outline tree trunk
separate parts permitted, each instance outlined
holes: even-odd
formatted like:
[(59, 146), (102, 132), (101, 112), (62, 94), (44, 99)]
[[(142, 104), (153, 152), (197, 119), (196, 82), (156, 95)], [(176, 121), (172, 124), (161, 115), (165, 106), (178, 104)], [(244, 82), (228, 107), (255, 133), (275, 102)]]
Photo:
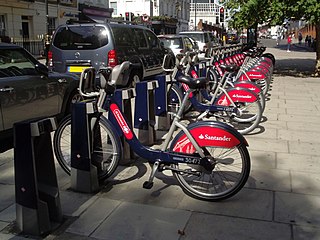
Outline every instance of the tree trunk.
[(320, 19), (316, 24), (316, 63), (315, 72), (315, 76), (320, 76)]

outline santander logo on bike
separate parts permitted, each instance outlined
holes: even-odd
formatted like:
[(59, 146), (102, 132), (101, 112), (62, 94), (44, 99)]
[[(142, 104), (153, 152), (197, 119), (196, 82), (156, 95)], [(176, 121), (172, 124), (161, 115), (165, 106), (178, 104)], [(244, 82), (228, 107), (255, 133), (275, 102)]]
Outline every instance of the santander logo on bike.
[(198, 137), (199, 139), (204, 140), (222, 141), (226, 142), (230, 142), (231, 140), (232, 139), (224, 135), (223, 137), (221, 136), (212, 136), (208, 134), (200, 134)]
[(232, 97), (235, 98), (239, 98), (250, 99), (253, 97), (249, 95), (245, 95), (233, 94)]
[(133, 134), (127, 123), (124, 118), (120, 110), (116, 104), (111, 104), (110, 108), (121, 129), (127, 139), (129, 139), (129, 140), (133, 138)]

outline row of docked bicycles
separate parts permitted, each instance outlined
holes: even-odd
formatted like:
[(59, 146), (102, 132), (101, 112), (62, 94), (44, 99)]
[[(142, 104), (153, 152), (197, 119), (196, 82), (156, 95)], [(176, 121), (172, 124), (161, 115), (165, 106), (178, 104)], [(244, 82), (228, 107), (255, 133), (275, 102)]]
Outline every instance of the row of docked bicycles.
[[(265, 98), (270, 84), (275, 58), (270, 54), (264, 54), (265, 48), (260, 47), (242, 51), (238, 48), (220, 49), (215, 49), (210, 58), (203, 62), (199, 61), (196, 53), (192, 52), (177, 56), (175, 65), (173, 69), (164, 69), (171, 76), (171, 80), (168, 84), (168, 108), (171, 118), (171, 125), (162, 145), (161, 149), (155, 149), (142, 145), (132, 130), (131, 126), (114, 99), (115, 88), (124, 84), (132, 66), (131, 62), (125, 62), (113, 68), (103, 68), (96, 72), (94, 68), (85, 69), (81, 74), (79, 87), (80, 93), (87, 97), (96, 97), (95, 117), (92, 118), (89, 130), (95, 134), (89, 134), (93, 138), (99, 137), (99, 143), (90, 150), (94, 155), (99, 156), (92, 164), (97, 168), (99, 181), (103, 181), (115, 172), (122, 154), (122, 148), (120, 137), (124, 138), (136, 154), (149, 162), (152, 168), (148, 181), (144, 182), (143, 187), (147, 189), (152, 188), (156, 172), (171, 171), (173, 175), (185, 193), (195, 198), (208, 201), (216, 201), (228, 198), (234, 195), (245, 185), (250, 173), (250, 157), (247, 149), (248, 145), (243, 135), (252, 131), (258, 126), (265, 106)], [(54, 149), (57, 160), (64, 170), (70, 175), (71, 169), (71, 117), (67, 117), (60, 124), (54, 135)], [(182, 121), (187, 112), (193, 109), (199, 113), (191, 123)], [(98, 88), (88, 91), (84, 86), (93, 86), (97, 75), (100, 79)], [(111, 121), (102, 114), (107, 111), (117, 121)], [(206, 67), (199, 71), (201, 64)]]

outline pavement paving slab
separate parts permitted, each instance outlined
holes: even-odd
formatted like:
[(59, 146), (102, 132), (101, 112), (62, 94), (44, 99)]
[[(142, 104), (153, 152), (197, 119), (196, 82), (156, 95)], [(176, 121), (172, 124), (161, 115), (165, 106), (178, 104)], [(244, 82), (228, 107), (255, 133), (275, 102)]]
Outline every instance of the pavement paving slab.
[(251, 168), (252, 169), (272, 169), (276, 168), (276, 154), (275, 152), (271, 152), (261, 151), (250, 150)]
[(277, 168), (280, 169), (298, 171), (302, 172), (311, 173), (316, 173), (316, 174), (320, 172), (320, 157), (316, 155), (312, 155), (285, 153), (277, 153), (276, 158), (276, 160)]
[(254, 179), (258, 179), (252, 184), (252, 181), (248, 181), (248, 185), (253, 188), (265, 190), (277, 191), (281, 191), (288, 192), (292, 191), (292, 187), (290, 171), (286, 170), (270, 169), (270, 171), (264, 171), (267, 169), (254, 169), (256, 170), (252, 170), (250, 174), (250, 178)]
[(320, 196), (309, 195), (305, 194), (298, 194), (286, 192), (275, 192), (275, 202), (274, 217), (275, 221), (284, 223), (301, 225), (311, 227), (320, 227), (320, 220), (319, 216), (320, 208)]
[(16, 205), (15, 203), (11, 205), (7, 208), (0, 212), (0, 221), (8, 222), (8, 223), (12, 222), (16, 220)]
[(1, 201), (0, 202), (0, 212), (7, 208), (15, 202), (15, 190), (14, 186), (10, 185), (6, 185), (0, 184)]
[[(272, 221), (273, 213), (273, 199), (274, 199), (272, 191), (260, 190), (248, 187), (244, 188), (237, 194), (231, 198), (224, 201), (218, 202), (195, 201), (192, 197), (185, 196), (179, 205), (180, 209), (190, 210), (196, 212), (200, 212), (210, 214), (222, 215), (245, 218), (256, 219), (261, 220)], [(250, 177), (248, 185), (253, 184), (249, 182), (255, 182), (256, 180)]]
[(300, 226), (294, 225), (293, 228), (293, 232), (294, 240), (319, 240), (320, 238), (320, 228), (312, 227)]
[(320, 156), (320, 143), (305, 142), (291, 141), (290, 141), (288, 142), (289, 146), (289, 153), (304, 155), (315, 155)]
[(283, 152), (287, 153), (289, 150), (288, 141), (284, 140), (273, 139), (271, 142), (270, 139), (265, 138), (261, 138), (249, 139), (250, 138), (247, 139), (249, 146), (249, 151), (251, 151), (251, 149), (256, 151), (258, 150), (263, 151), (267, 151), (267, 152), (271, 151), (278, 152)]
[(183, 231), (191, 215), (191, 212), (178, 209), (173, 209), (133, 203), (123, 203), (108, 217), (101, 224), (90, 236), (95, 238), (109, 240), (122, 240), (124, 239), (138, 240), (146, 239), (144, 240), (173, 239), (179, 240), (180, 236), (179, 232)]
[(245, 219), (241, 218), (231, 217), (216, 215), (211, 215), (199, 213), (193, 213), (189, 222), (184, 232), (185, 234), (180, 240), (206, 240), (210, 239), (219, 240), (246, 240), (251, 239), (258, 240), (291, 240), (291, 228), (289, 224), (276, 223), (272, 222), (264, 221), (255, 221), (251, 219)]
[(313, 131), (311, 128), (307, 131), (297, 131), (296, 129), (292, 130), (293, 129), (279, 129), (278, 132), (278, 138), (283, 140), (292, 141), (302, 142), (311, 143), (320, 143), (319, 131)]
[(318, 173), (311, 173), (301, 172), (291, 171), (292, 183), (292, 192), (299, 193), (316, 195), (320, 196), (320, 177)]
[(110, 214), (117, 209), (121, 202), (107, 199), (99, 198), (92, 205), (86, 209), (86, 211), (82, 213), (78, 219), (73, 223), (70, 226), (66, 231), (70, 233), (74, 233), (75, 234), (88, 236), (95, 231)]

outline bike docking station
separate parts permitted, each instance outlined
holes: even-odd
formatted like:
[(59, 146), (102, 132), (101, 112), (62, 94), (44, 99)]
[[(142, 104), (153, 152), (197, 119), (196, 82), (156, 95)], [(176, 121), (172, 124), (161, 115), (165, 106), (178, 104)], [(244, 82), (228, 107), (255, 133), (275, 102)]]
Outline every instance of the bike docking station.
[(136, 92), (134, 114), (133, 125), (133, 129), (136, 135), (140, 142), (144, 145), (152, 145), (155, 141), (155, 98), (154, 100), (155, 93), (155, 89), (158, 88), (158, 81), (154, 80), (144, 81), (136, 83), (136, 89), (135, 87)]
[[(161, 137), (165, 134), (169, 128), (170, 122), (167, 112), (167, 106), (166, 75), (158, 75), (152, 80), (148, 80), (136, 83), (136, 88), (127, 88), (117, 89), (114, 94), (113, 99), (123, 113), (129, 123), (134, 126), (134, 131), (138, 139), (145, 145), (151, 145), (158, 139), (158, 135), (162, 130)], [(116, 129), (121, 139), (123, 150), (123, 155), (120, 161), (120, 165), (126, 165), (130, 163), (137, 157), (131, 149), (123, 136), (121, 129)], [(114, 119), (113, 115), (109, 113), (108, 118), (116, 127), (116, 119)]]
[(170, 116), (168, 115), (167, 108), (167, 75), (157, 75), (154, 79), (158, 82), (158, 86), (155, 90), (154, 94), (155, 104), (154, 102), (155, 111), (155, 126), (156, 140), (161, 139), (162, 136), (169, 130), (170, 124)]
[(93, 148), (97, 148), (101, 147), (101, 137), (91, 137), (95, 134), (94, 136), (100, 136), (100, 129), (98, 126), (94, 132), (91, 131), (91, 121), (92, 117), (94, 117), (96, 105), (95, 101), (89, 100), (81, 102), (74, 103), (72, 107), (71, 124), (71, 189), (72, 189), (78, 192), (83, 192), (88, 193), (97, 192), (99, 189), (98, 175), (96, 166), (92, 164), (95, 159), (99, 157), (99, 155), (93, 155), (92, 152)]
[[(136, 97), (136, 92), (134, 88), (127, 88), (125, 89), (117, 89), (114, 93), (113, 99), (123, 113), (129, 123), (132, 125), (133, 118), (132, 116), (134, 113), (133, 105), (134, 105), (132, 100)], [(120, 136), (123, 149), (122, 159), (120, 161), (120, 165), (126, 165), (132, 162), (132, 159), (136, 158), (132, 150), (129, 145), (126, 141), (122, 133), (121, 129), (117, 130)], [(108, 118), (116, 127), (116, 120), (110, 112), (109, 113)]]
[(61, 223), (63, 218), (62, 214), (59, 191), (52, 147), (51, 134), (56, 128), (55, 118), (47, 118), (43, 119), (33, 119), (16, 123), (13, 125), (14, 133), (14, 154), (15, 188), (16, 210), (16, 219), (17, 227), (25, 234), (40, 236), (48, 233), (58, 227)]
[(209, 67), (209, 63), (206, 59), (205, 61), (201, 61), (198, 66), (197, 68), (198, 70), (198, 75), (201, 77), (206, 77), (207, 73), (207, 68)]

